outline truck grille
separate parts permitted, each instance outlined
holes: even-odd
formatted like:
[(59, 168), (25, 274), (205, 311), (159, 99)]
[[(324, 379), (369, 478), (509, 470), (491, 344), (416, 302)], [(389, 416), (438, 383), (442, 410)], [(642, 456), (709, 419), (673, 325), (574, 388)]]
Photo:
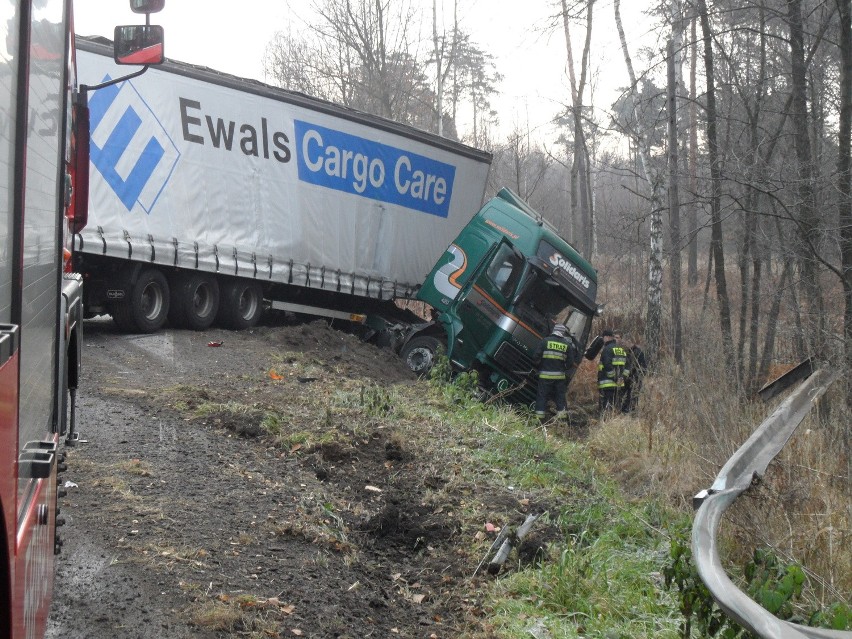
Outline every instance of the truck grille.
[(512, 399), (524, 403), (530, 403), (535, 400), (537, 385), (537, 377), (535, 367), (531, 359), (509, 342), (504, 342), (498, 349), (494, 357), (495, 361), (504, 372), (509, 374), (510, 378), (518, 387), (517, 391), (513, 393)]
[(530, 358), (508, 342), (503, 342), (494, 357), (495, 361), (504, 369), (515, 373), (515, 375), (521, 377), (524, 373), (533, 369), (533, 364)]

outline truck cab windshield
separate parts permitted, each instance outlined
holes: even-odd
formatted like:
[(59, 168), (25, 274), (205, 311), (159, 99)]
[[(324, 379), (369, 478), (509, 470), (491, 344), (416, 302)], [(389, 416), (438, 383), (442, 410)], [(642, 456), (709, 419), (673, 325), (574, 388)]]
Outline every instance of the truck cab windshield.
[(570, 293), (552, 279), (535, 269), (531, 269), (530, 277), (515, 301), (514, 312), (537, 332), (545, 336), (555, 322), (564, 323), (574, 338), (581, 341), (585, 339), (592, 318), (576, 308)]

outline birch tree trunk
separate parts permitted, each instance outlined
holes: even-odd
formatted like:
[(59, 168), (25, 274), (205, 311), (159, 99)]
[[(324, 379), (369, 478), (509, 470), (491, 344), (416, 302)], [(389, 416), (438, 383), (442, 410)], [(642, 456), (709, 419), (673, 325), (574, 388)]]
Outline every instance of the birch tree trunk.
[(620, 9), (620, 0), (614, 0), (615, 21), (629, 77), (636, 121), (637, 145), (643, 173), (650, 189), (650, 238), (647, 311), (645, 335), (645, 340), (650, 361), (656, 361), (659, 355), (661, 339), (662, 299), (662, 225), (661, 179), (651, 162), (650, 149), (641, 115), (638, 91), (638, 85), (622, 24)]

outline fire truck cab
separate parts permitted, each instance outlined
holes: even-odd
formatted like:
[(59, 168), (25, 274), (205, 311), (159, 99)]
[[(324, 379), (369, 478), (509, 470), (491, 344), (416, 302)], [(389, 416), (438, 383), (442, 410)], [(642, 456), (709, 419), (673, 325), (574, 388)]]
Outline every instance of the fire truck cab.
[[(74, 444), (74, 398), (79, 379), (82, 337), (82, 280), (70, 268), (73, 231), (85, 226), (87, 205), (88, 133), (85, 105), (78, 100), (71, 0), (12, 0), (0, 4), (0, 514), (0, 637), (15, 639), (43, 636), (53, 590), (54, 556), (62, 546), (57, 527), (63, 523), (56, 501), (62, 490), (58, 476), (64, 469), (62, 445)], [(162, 58), (162, 30), (151, 26), (116, 27), (116, 39), (131, 63), (139, 58), (132, 39), (150, 47), (159, 45), (159, 54), (146, 53), (144, 59), (155, 63)], [(164, 0), (131, 0), (131, 9), (145, 14)]]

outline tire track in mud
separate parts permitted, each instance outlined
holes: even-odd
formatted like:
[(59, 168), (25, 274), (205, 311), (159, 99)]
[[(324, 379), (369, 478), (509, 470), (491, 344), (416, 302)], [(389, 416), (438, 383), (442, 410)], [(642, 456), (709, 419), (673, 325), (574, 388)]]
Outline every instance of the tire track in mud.
[[(69, 521), (62, 531), (65, 543), (58, 570), (48, 638), (123, 639), (177, 639), (233, 636), (233, 632), (276, 632), (286, 637), (295, 629), (310, 637), (358, 638), (365, 636), (452, 637), (453, 612), (444, 607), (448, 551), (439, 547), (458, 531), (420, 504), (424, 478), (396, 457), (390, 462), (383, 434), (360, 435), (350, 443), (352, 454), (343, 461), (321, 450), (290, 455), (258, 438), (240, 438), (214, 420), (186, 419), (167, 405), (168, 390), (205, 385), (211, 395), (253, 392), (251, 377), (265, 376), (266, 356), (278, 343), (314, 345), (318, 329), (294, 328), (291, 333), (272, 332), (256, 336), (213, 330), (206, 333), (168, 331), (163, 335), (126, 337), (116, 334), (110, 323), (95, 322), (86, 326), (82, 387), (78, 394), (78, 429), (87, 442), (71, 450), (64, 479), (78, 484), (60, 504)], [(205, 610), (240, 612), (229, 628), (206, 629), (193, 622)], [(349, 360), (377, 366), (375, 348), (350, 342)], [(330, 368), (344, 367), (335, 341)], [(386, 487), (379, 495), (362, 490), (368, 482)], [(206, 342), (224, 340), (227, 348), (207, 348)], [(393, 371), (385, 364), (380, 373), (387, 376)], [(302, 394), (310, 390), (296, 383)]]
[(120, 442), (139, 435), (135, 432), (145, 416), (133, 404), (84, 395), (78, 405), (78, 422), (82, 430), (82, 442), (68, 453), (68, 470), (62, 476), (63, 481), (72, 482), (67, 488), (67, 496), (59, 501), (67, 523), (60, 529), (64, 543), (62, 554), (58, 557), (54, 597), (46, 639), (120, 637), (124, 639), (152, 639), (159, 636), (180, 639), (196, 636), (187, 628), (181, 629), (172, 616), (176, 593), (137, 565), (128, 562), (115, 530), (121, 520), (121, 512), (125, 507), (118, 502), (103, 504), (104, 495), (96, 486), (109, 462), (124, 458)]

